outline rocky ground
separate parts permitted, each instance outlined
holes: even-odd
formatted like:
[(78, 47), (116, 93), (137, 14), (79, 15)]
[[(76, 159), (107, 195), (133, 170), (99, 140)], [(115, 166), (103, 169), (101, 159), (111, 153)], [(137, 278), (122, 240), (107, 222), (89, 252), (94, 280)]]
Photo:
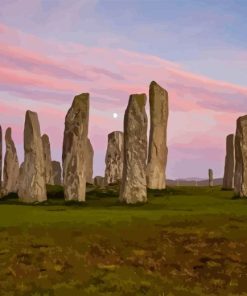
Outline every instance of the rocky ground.
[(20, 205), (13, 195), (1, 201), (0, 208), (0, 295), (135, 295), (247, 295), (247, 235), (247, 200), (232, 199), (232, 191), (222, 191), (217, 187), (213, 189), (204, 188), (182, 187), (160, 191), (149, 191), (149, 204), (136, 206), (121, 206), (117, 200), (117, 188), (111, 187), (106, 190), (88, 189), (86, 204), (70, 203), (65, 204), (62, 198), (62, 187), (49, 187), (49, 201), (40, 205)]

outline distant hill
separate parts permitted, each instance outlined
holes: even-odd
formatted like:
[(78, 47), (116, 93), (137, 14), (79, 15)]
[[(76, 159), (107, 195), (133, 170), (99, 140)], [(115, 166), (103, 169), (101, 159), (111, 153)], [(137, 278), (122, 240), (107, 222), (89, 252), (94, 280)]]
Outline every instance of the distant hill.
[[(194, 178), (186, 178), (184, 179), (178, 179), (174, 180), (170, 179), (167, 179), (167, 185), (172, 186), (207, 186), (208, 184), (208, 179)], [(215, 178), (214, 180), (214, 184), (215, 186), (219, 185), (218, 186), (223, 184), (223, 179), (221, 178)]]

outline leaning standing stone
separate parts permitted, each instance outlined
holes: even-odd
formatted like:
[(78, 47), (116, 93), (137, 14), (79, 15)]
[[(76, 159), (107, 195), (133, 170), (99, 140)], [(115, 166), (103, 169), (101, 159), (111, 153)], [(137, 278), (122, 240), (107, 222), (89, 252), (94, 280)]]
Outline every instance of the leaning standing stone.
[(66, 115), (63, 145), (63, 177), (65, 198), (66, 200), (85, 201), (86, 183), (86, 144), (88, 132), (89, 108), (89, 93), (84, 93), (75, 97), (71, 107)]
[(167, 136), (168, 108), (168, 95), (167, 91), (157, 84), (156, 82), (152, 81), (150, 85), (149, 91), (150, 113), (150, 128), (149, 145), (149, 149), (147, 171), (147, 184), (148, 188), (155, 189), (162, 189), (166, 188), (166, 177), (165, 173), (167, 161), (168, 148), (167, 147)]
[(42, 142), (44, 154), (45, 168), (45, 174), (46, 184), (54, 185), (53, 172), (52, 168), (51, 153), (50, 143), (49, 138), (47, 134), (44, 134), (42, 137)]
[(3, 195), (6, 195), (10, 193), (17, 192), (18, 187), (19, 169), (19, 163), (15, 145), (12, 139), (12, 132), (10, 127), (6, 131), (5, 137), (6, 149), (4, 161), (3, 182)]
[(105, 170), (105, 181), (107, 184), (111, 184), (118, 183), (122, 179), (123, 163), (123, 147), (124, 139), (123, 132), (119, 131), (115, 131), (109, 134), (108, 135), (108, 143), (106, 155), (105, 160), (106, 167)]
[(234, 187), (235, 195), (242, 197), (247, 197), (247, 115), (240, 117), (237, 120), (237, 124), (235, 138), (235, 156), (236, 162), (235, 166)]
[(234, 134), (231, 134), (227, 136), (226, 141), (226, 148), (225, 165), (224, 172), (223, 185), (223, 189), (233, 189), (234, 187), (234, 181), (235, 161), (235, 138)]
[(145, 109), (146, 101), (146, 94), (135, 94), (130, 96), (128, 106), (125, 112), (124, 121), (124, 155), (123, 174), (120, 193), (120, 200), (129, 204), (130, 203), (146, 202), (147, 200), (146, 168), (147, 148), (147, 117)]
[(20, 200), (27, 203), (40, 202), (47, 200), (46, 188), (45, 177), (45, 169), (44, 156), (42, 142), (41, 138), (40, 127), (37, 113), (31, 111), (27, 111), (25, 119), (24, 136), (24, 152), (25, 152), (23, 165), (21, 166), (19, 182), (18, 195)]

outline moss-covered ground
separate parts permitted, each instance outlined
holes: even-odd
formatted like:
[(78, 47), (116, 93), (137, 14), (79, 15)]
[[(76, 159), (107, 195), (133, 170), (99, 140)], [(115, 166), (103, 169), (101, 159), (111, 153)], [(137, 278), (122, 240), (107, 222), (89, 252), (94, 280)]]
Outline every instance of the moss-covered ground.
[(0, 295), (70, 295), (106, 295), (110, 296), (145, 295), (163, 296), (168, 295), (247, 295), (247, 199), (233, 199), (232, 191), (222, 191), (218, 186), (212, 189), (204, 187), (180, 187), (159, 191), (149, 191), (149, 201), (146, 205), (129, 206), (118, 203), (118, 188), (113, 186), (106, 189), (88, 188), (87, 201), (83, 204), (64, 202), (62, 187), (48, 186), (49, 201), (38, 205), (24, 205), (19, 203), (15, 195), (10, 195), (0, 200)]

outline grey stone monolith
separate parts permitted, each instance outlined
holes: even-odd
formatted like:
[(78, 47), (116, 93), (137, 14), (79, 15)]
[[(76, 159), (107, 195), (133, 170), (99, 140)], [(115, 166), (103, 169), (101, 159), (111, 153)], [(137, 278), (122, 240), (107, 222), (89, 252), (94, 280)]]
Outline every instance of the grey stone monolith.
[(231, 134), (226, 137), (226, 148), (225, 165), (224, 170), (223, 185), (223, 189), (229, 190), (234, 188), (234, 183), (235, 163), (235, 135), (233, 134)]
[(107, 150), (105, 158), (105, 182), (108, 184), (112, 184), (119, 183), (122, 178), (123, 166), (123, 155), (124, 139), (123, 132), (119, 131), (115, 131), (109, 134), (108, 135), (108, 143)]
[(237, 120), (237, 124), (235, 138), (235, 159), (236, 161), (235, 166), (234, 185), (234, 189), (235, 195), (242, 197), (247, 197), (247, 115), (240, 117)]
[(19, 198), (22, 202), (29, 203), (42, 202), (47, 200), (46, 184), (45, 179), (45, 165), (43, 147), (41, 137), (40, 126), (37, 113), (31, 111), (27, 111), (25, 116), (24, 139), (24, 162), (21, 167), (20, 172), (18, 194)]
[(66, 115), (63, 145), (63, 177), (64, 191), (65, 199), (69, 201), (73, 200), (82, 202), (85, 201), (86, 185), (86, 144), (88, 132), (89, 108), (89, 93), (82, 93), (82, 94), (75, 96), (71, 107)]
[(5, 140), (6, 148), (4, 161), (3, 180), (3, 184), (2, 195), (6, 195), (10, 193), (16, 193), (18, 188), (19, 172), (19, 163), (16, 148), (14, 142), (12, 138), (12, 132), (11, 128), (7, 128), (5, 135)]
[(49, 138), (47, 134), (44, 134), (42, 137), (42, 142), (44, 155), (45, 167), (45, 174), (46, 184), (54, 185), (53, 172), (52, 166), (51, 153), (50, 142)]
[(167, 146), (167, 127), (169, 110), (168, 109), (168, 94), (166, 90), (159, 85), (153, 80), (150, 85), (149, 92), (150, 114), (150, 124), (149, 147), (148, 157), (147, 172), (147, 184), (148, 188), (153, 189), (166, 189), (166, 170), (168, 149)]
[(145, 109), (146, 101), (147, 99), (145, 94), (134, 94), (130, 96), (128, 106), (125, 112), (124, 121), (124, 154), (123, 173), (120, 192), (120, 201), (130, 204), (147, 202), (147, 192), (146, 173), (147, 165), (146, 167), (147, 153), (147, 115)]

